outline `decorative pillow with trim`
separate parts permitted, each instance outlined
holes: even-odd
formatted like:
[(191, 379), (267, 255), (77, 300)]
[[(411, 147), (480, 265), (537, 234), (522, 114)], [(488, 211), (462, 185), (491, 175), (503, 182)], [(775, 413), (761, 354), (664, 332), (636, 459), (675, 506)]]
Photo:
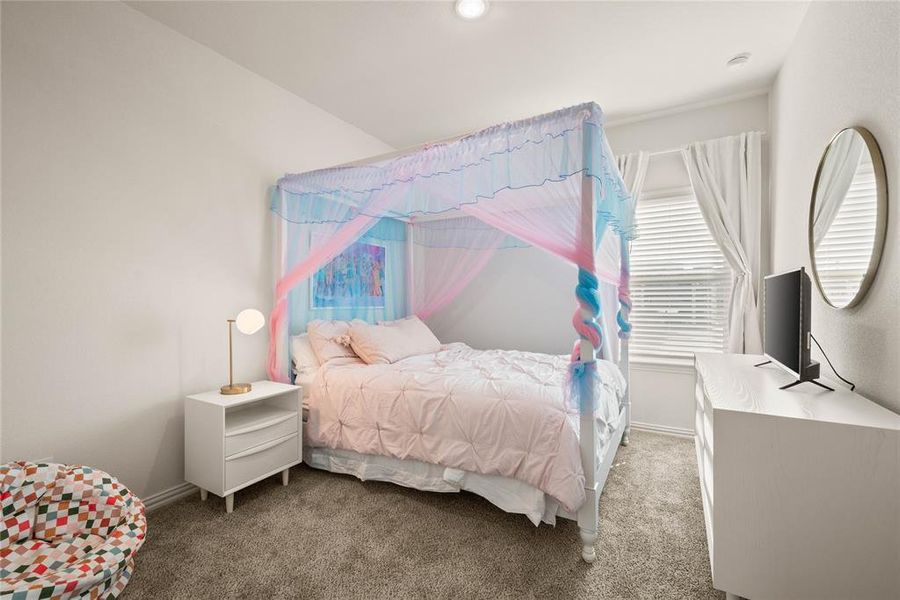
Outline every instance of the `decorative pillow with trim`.
[(414, 315), (404, 319), (383, 322), (373, 325), (360, 321), (353, 321), (349, 329), (352, 348), (361, 359), (368, 364), (380, 364), (393, 363), (412, 356), (434, 353), (440, 350), (441, 346), (440, 342), (424, 322)]
[(324, 365), (329, 361), (341, 358), (350, 358), (362, 361), (351, 347), (349, 331), (351, 324), (356, 322), (337, 320), (312, 320), (307, 325), (307, 330), (309, 341), (318, 360), (319, 364)]

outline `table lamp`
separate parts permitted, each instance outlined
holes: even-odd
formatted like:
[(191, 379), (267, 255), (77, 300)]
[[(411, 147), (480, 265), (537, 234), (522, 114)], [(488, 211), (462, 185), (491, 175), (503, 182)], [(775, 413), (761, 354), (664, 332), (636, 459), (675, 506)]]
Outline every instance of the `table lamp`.
[(251, 335), (261, 329), (265, 323), (265, 317), (261, 312), (255, 309), (245, 309), (240, 312), (235, 319), (227, 319), (228, 331), (229, 379), (228, 385), (221, 387), (221, 394), (226, 395), (242, 394), (251, 391), (252, 387), (250, 383), (233, 383), (232, 333), (232, 325), (236, 324), (239, 331), (247, 335)]

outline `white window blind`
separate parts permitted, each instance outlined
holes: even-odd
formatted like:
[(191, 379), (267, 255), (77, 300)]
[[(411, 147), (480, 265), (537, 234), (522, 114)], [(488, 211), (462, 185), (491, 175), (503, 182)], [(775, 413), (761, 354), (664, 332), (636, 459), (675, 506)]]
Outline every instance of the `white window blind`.
[(692, 191), (688, 188), (661, 193), (642, 195), (637, 203), (636, 216), (639, 236), (632, 244), (631, 257), (633, 310), (631, 314), (633, 329), (630, 347), (633, 355), (651, 358), (689, 358), (694, 351), (724, 352), (728, 306), (731, 289), (731, 271), (708, 229)]
[(843, 202), (823, 239), (816, 248), (816, 268), (819, 279), (831, 302), (837, 306), (844, 306), (853, 299), (867, 271), (876, 232), (877, 202), (874, 170), (870, 160), (859, 165)]

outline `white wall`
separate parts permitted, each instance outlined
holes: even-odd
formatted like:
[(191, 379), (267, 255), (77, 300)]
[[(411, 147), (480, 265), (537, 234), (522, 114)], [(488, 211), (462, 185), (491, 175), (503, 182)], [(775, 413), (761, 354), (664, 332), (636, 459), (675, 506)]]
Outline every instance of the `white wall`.
[[(119, 3), (2, 3), (2, 181), (3, 457), (52, 458), (58, 461), (90, 464), (115, 474), (141, 496), (158, 492), (183, 482), (183, 395), (221, 386), (227, 380), (226, 320), (244, 307), (270, 308), (272, 287), (267, 189), (285, 171), (301, 171), (387, 151), (388, 146), (127, 6)], [(264, 378), (265, 330), (252, 337), (236, 335), (236, 376), (243, 380)]]
[[(476, 347), (514, 348), (551, 353), (569, 353), (575, 336), (570, 321), (574, 306), (575, 268), (537, 248), (501, 250), (452, 307), (428, 320), (442, 341), (464, 341)], [(765, 131), (768, 126), (768, 99), (764, 93), (752, 97), (655, 116), (638, 121), (610, 125), (606, 130), (615, 153), (668, 150), (694, 141), (715, 138), (751, 130)], [(631, 368), (633, 421), (662, 428), (685, 431), (693, 429), (693, 373), (691, 367), (634, 363)], [(647, 191), (690, 185), (687, 172), (678, 153), (652, 157), (646, 184)]]
[[(3, 446), (2, 407), (2, 310), (0, 310), (0, 462), (4, 462)], [(2, 233), (2, 142), (0, 142), (0, 233)], [(2, 298), (2, 240), (0, 240), (0, 298)], [(0, 49), (2, 49), (2, 10), (0, 10)], [(2, 114), (2, 76), (0, 76), (0, 114)], [(2, 119), (0, 119), (0, 141), (2, 141)], [(2, 52), (0, 52), (0, 57), (2, 57)]]
[[(828, 307), (813, 290), (812, 329), (841, 373), (858, 384), (857, 391), (900, 413), (900, 220), (898, 214), (900, 191), (900, 3), (812, 3), (774, 87), (771, 99), (773, 142), (773, 167), (772, 180), (774, 215), (773, 265), (775, 272), (810, 264), (807, 243), (807, 222), (810, 197), (818, 161), (832, 134), (845, 127), (858, 124), (871, 130), (881, 146), (887, 170), (889, 201), (887, 240), (878, 274), (863, 303), (850, 310), (838, 310)], [(823, 360), (823, 373), (830, 371)]]

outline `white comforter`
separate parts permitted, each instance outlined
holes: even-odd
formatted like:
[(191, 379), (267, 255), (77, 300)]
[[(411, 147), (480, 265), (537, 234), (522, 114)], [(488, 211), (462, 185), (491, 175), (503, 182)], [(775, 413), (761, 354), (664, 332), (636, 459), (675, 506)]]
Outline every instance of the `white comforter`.
[[(422, 461), (481, 474), (506, 476), (523, 481), (554, 497), (568, 511), (575, 511), (584, 502), (584, 480), (579, 451), (577, 416), (565, 405), (564, 390), (568, 361), (567, 357), (515, 351), (475, 350), (463, 344), (449, 344), (436, 353), (412, 357), (393, 364), (371, 365), (335, 360), (319, 369), (309, 394), (309, 415), (305, 443), (310, 446), (351, 450), (361, 453)], [(618, 416), (626, 382), (617, 367), (608, 361), (598, 361), (599, 385), (598, 419), (602, 441), (607, 440)]]

